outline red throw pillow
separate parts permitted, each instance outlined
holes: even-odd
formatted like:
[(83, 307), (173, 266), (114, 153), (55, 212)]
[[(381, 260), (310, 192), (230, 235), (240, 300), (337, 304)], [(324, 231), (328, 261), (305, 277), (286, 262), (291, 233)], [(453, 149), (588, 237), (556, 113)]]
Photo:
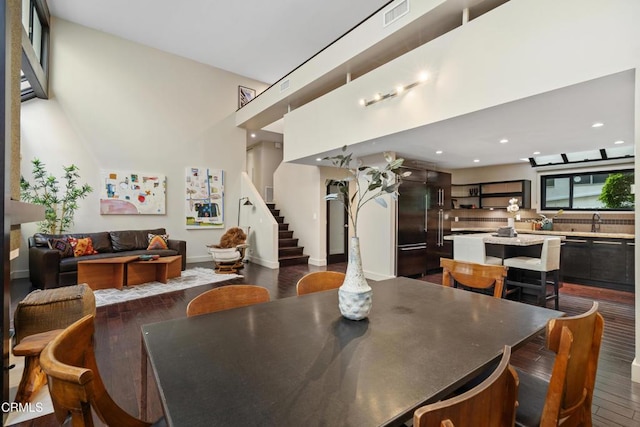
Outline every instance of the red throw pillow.
[(160, 235), (148, 234), (149, 244), (147, 248), (147, 250), (161, 249), (168, 249), (168, 246), (167, 241), (169, 237), (168, 235)]
[(79, 257), (87, 255), (97, 254), (98, 252), (93, 248), (92, 239), (89, 237), (83, 238), (79, 238), (69, 237), (68, 240), (73, 250), (74, 257)]

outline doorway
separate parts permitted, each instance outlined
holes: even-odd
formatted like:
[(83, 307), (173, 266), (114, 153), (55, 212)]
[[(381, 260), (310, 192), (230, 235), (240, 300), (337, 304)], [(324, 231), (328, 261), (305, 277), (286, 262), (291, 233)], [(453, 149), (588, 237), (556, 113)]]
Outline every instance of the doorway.
[[(348, 215), (342, 203), (338, 200), (328, 200), (326, 207), (327, 214), (326, 231), (327, 240), (326, 244), (327, 250), (327, 264), (347, 262), (348, 233)], [(339, 185), (349, 185), (345, 182), (335, 181), (330, 181), (327, 185), (327, 194), (339, 193)]]

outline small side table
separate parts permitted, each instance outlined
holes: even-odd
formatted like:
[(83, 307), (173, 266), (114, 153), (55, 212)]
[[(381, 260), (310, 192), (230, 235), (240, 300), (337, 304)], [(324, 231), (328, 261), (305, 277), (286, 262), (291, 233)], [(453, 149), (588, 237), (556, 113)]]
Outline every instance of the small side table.
[(156, 260), (138, 261), (133, 261), (127, 265), (126, 285), (131, 286), (156, 281), (163, 283), (167, 283), (168, 279), (181, 276), (181, 271), (182, 255), (163, 257)]

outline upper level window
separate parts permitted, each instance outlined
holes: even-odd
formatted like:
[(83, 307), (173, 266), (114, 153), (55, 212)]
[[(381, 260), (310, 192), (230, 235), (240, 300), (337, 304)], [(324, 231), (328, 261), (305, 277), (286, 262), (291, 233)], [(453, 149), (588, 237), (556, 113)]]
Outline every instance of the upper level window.
[(23, 50), (22, 75), (23, 82), (21, 86), (21, 90), (22, 100), (30, 99), (36, 96), (42, 98), (47, 98), (48, 86), (49, 23), (50, 19), (50, 14), (45, 0), (22, 0), (22, 22), (27, 38), (23, 37), (22, 50)]
[(626, 170), (586, 172), (541, 176), (541, 210), (555, 210), (559, 209), (570, 210), (634, 210), (634, 196), (631, 191), (631, 187), (634, 183), (634, 172), (631, 168)]

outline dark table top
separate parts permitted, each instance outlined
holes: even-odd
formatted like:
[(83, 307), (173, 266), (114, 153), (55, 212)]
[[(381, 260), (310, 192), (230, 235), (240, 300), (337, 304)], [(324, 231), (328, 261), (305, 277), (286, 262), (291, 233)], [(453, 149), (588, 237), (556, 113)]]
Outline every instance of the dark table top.
[(399, 278), (373, 283), (373, 308), (367, 321), (351, 321), (340, 317), (336, 290), (277, 300), (267, 303), (189, 318), (183, 318), (142, 326), (143, 339), (159, 389), (166, 417), (171, 426), (220, 426), (243, 425), (286, 426), (300, 425), (353, 426), (396, 425), (410, 419), (416, 407), (439, 400), (498, 359), (505, 343), (516, 348), (541, 331), (549, 319), (560, 316), (560, 312), (406, 278)]

